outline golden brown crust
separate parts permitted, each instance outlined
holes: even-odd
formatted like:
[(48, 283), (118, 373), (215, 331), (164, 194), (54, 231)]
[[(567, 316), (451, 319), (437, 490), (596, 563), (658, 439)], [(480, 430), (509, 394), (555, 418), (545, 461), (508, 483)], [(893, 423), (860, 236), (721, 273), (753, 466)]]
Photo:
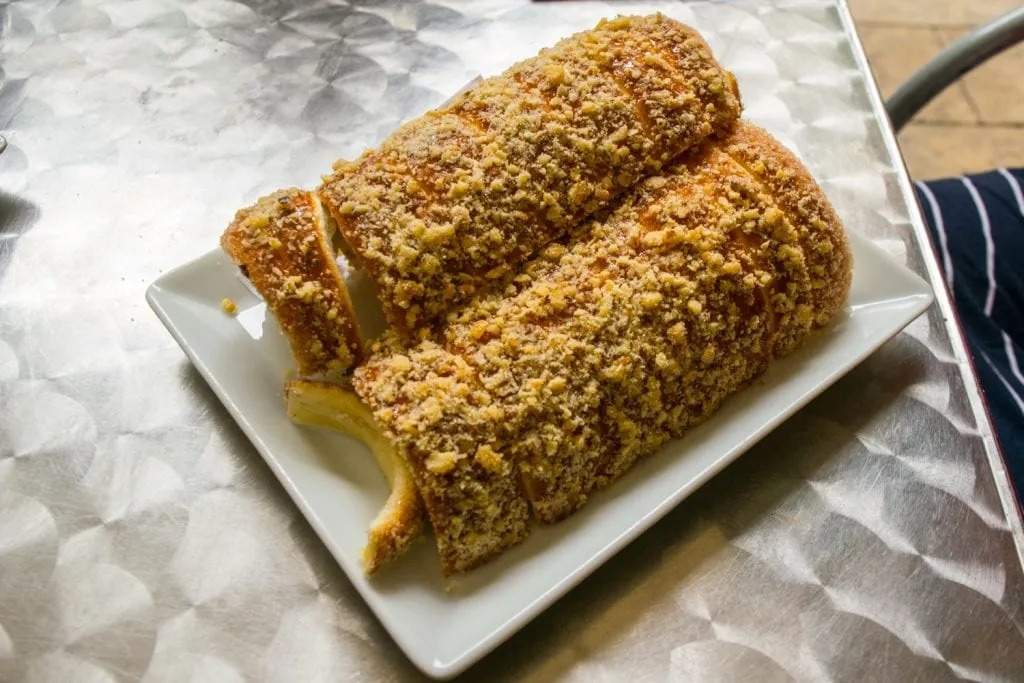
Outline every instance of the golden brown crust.
[(329, 220), (314, 193), (292, 188), (262, 198), (253, 206), (240, 210), (221, 238), (222, 246), (260, 293), (287, 338), (301, 374), (316, 375), (347, 370), (362, 358), (363, 347), (349, 295), (330, 245)]
[(738, 162), (762, 185), (762, 189), (773, 197), (780, 209), (788, 215), (789, 221), (799, 232), (799, 239), (806, 258), (815, 302), (814, 325), (819, 326), (825, 325), (845, 303), (852, 281), (852, 255), (846, 232), (836, 212), (809, 172), (793, 154), (768, 133), (757, 126), (743, 125), (730, 137), (726, 149), (727, 153)]
[[(592, 491), (616, 480), (638, 459), (706, 418), (728, 397), (763, 372), (772, 359), (787, 352), (837, 312), (849, 290), (851, 264), (846, 236), (825, 198), (795, 157), (758, 128), (742, 123), (730, 137), (709, 142), (659, 176), (648, 179), (603, 220), (593, 221), (567, 244), (552, 243), (502, 291), (483, 296), (451, 316), (450, 324), (431, 338), (408, 347), (393, 333), (380, 340), (354, 378), (355, 388), (412, 467), (436, 531), (445, 542), (442, 557), (459, 557), (458, 570), (487, 559), (507, 546), (506, 535), (507, 508), (521, 509), (524, 495), (540, 521), (557, 522), (583, 505)], [(528, 533), (524, 520), (514, 516), (516, 542)], [(515, 486), (517, 469), (523, 493)]]
[(715, 62), (707, 45), (694, 30), (660, 15), (603, 21), (593, 30), (574, 35), (496, 77), (483, 80), (443, 107), (401, 127), (379, 148), (350, 163), (339, 163), (320, 191), (347, 242), (376, 285), (392, 326), (404, 334), (439, 320), (456, 305), (507, 280), (519, 264), (668, 161), (711, 134), (730, 128), (740, 112), (734, 79)]

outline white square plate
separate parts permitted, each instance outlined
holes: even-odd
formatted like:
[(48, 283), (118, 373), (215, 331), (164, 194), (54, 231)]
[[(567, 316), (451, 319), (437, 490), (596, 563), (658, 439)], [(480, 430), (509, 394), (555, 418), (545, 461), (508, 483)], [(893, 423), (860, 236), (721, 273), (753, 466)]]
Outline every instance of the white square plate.
[[(412, 661), (431, 677), (448, 678), (464, 670), (532, 619), (786, 418), (802, 407), (925, 310), (933, 299), (928, 285), (863, 237), (853, 234), (854, 280), (848, 305), (835, 323), (789, 357), (775, 362), (763, 379), (735, 396), (708, 422), (639, 463), (619, 482), (594, 496), (584, 509), (559, 525), (536, 529), (527, 541), (498, 560), (466, 576), (447, 581), (441, 575), (431, 538), (421, 539), (410, 553), (370, 582), (363, 575), (359, 557), (369, 523), (387, 497), (387, 486), (372, 456), (361, 444), (330, 432), (294, 426), (284, 413), (282, 385), (292, 362), (286, 344), (264, 304), (243, 286), (232, 263), (219, 251), (211, 252), (161, 277), (146, 293), (150, 304), (264, 458), (373, 611)], [(234, 317), (223, 313), (220, 302), (227, 296), (239, 305)]]

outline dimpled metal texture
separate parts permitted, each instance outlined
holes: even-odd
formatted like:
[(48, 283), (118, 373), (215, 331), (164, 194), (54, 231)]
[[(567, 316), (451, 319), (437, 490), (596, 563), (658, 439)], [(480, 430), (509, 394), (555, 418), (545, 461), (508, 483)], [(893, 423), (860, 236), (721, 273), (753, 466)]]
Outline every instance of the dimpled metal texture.
[[(420, 3), (326, 0), (40, 0), (0, 4), (0, 127), (10, 141), (0, 168), (0, 680), (44, 682), (173, 681), (400, 681), (420, 678), (356, 594), (272, 475), (143, 301), (144, 287), (163, 272), (213, 248), (235, 209), (280, 186), (313, 185), (337, 157), (351, 158), (405, 120), (441, 102), (478, 73), (491, 74), (603, 16), (651, 8), (494, 0)], [(945, 292), (930, 311), (464, 676), (466, 680), (690, 681), (1024, 681), (1024, 584), (1016, 539), (1021, 525)], [(933, 283), (940, 281), (872, 82), (843, 4), (803, 2), (663, 5), (664, 11), (699, 28), (740, 82), (749, 115), (800, 152), (851, 230), (863, 232)]]

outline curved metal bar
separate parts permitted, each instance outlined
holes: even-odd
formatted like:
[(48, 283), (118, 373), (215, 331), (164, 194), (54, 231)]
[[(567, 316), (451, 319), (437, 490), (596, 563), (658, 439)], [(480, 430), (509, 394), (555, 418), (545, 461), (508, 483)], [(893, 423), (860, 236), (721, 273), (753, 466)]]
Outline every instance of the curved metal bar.
[(996, 55), (1024, 40), (1024, 6), (1004, 14), (970, 32), (941, 52), (913, 75), (887, 100), (886, 107), (894, 130), (899, 130), (937, 95), (963, 75)]

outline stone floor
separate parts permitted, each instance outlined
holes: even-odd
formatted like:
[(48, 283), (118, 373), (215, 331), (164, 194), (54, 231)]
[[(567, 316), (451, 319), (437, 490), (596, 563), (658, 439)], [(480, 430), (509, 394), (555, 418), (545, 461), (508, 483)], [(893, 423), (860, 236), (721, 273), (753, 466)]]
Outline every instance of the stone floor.
[[(1000, 166), (1024, 166), (1024, 43), (986, 63), (949, 88), (920, 113), (902, 132), (899, 139), (911, 176), (916, 179), (926, 179), (985, 170)], [(1021, 5), (1021, 0), (848, 0), (863, 43), (883, 95), (888, 96), (915, 71), (941, 50), (977, 25)]]

